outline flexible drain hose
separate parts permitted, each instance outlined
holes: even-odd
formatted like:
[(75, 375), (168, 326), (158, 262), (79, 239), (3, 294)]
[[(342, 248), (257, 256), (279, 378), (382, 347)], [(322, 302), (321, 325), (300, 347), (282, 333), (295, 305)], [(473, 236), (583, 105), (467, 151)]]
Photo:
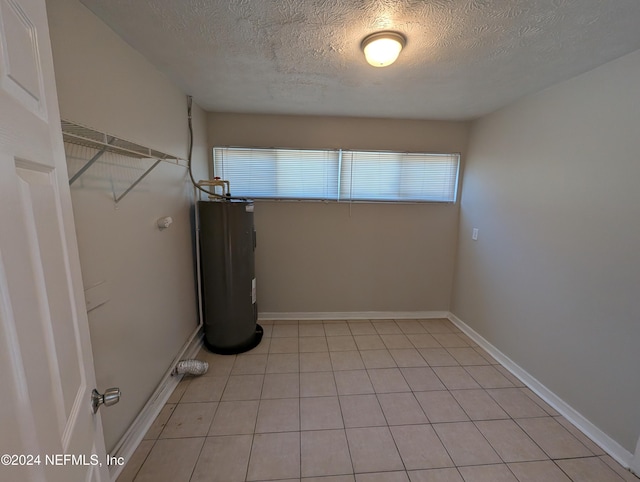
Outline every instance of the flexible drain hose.
[(202, 375), (206, 373), (208, 369), (208, 363), (206, 362), (194, 359), (190, 359), (188, 360), (182, 360), (178, 362), (174, 370), (173, 374), (175, 375), (186, 374), (191, 375), (198, 376)]

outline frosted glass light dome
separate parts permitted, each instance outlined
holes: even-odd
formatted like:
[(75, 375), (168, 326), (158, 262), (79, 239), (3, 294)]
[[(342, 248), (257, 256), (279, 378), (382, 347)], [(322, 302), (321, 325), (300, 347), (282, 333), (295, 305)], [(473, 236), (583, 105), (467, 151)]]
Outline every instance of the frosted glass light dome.
[(361, 46), (363, 50), (366, 59), (369, 64), (376, 67), (384, 67), (390, 65), (395, 62), (406, 42), (405, 37), (398, 33), (385, 31), (372, 34), (366, 37), (363, 41)]

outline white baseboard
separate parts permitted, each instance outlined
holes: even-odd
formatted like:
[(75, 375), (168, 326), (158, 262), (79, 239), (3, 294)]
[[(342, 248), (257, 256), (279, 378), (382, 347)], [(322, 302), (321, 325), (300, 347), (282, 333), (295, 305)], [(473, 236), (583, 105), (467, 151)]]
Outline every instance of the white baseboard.
[[(180, 360), (193, 358), (198, 352), (202, 344), (203, 336), (200, 325), (189, 338), (173, 361), (156, 389), (141, 411), (109, 455), (115, 457), (123, 457), (125, 461), (130, 460), (135, 450), (182, 378), (182, 374), (176, 377), (171, 374), (176, 365)], [(112, 481), (116, 480), (125, 466), (113, 465), (110, 468), (110, 477)]]
[[(632, 464), (634, 456), (628, 451), (545, 386), (465, 323), (453, 314), (449, 312), (449, 319), (467, 335), (535, 393), (578, 428), (595, 443), (625, 468), (629, 468), (636, 473), (639, 467), (634, 468)], [(640, 449), (636, 449), (637, 456)]]
[(449, 311), (422, 311), (392, 312), (368, 311), (366, 312), (265, 312), (259, 313), (258, 320), (348, 320), (371, 319), (425, 319), (448, 318)]
[(640, 476), (640, 437), (637, 443), (634, 456), (630, 466), (630, 470), (635, 474), (639, 476)]

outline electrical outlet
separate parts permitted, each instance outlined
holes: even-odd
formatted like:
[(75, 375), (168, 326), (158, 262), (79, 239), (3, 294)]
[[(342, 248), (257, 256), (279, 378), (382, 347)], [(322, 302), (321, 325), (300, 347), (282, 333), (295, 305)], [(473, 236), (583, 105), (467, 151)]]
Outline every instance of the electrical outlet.
[(472, 240), (478, 240), (478, 236), (479, 230), (478, 228), (473, 228), (472, 235)]

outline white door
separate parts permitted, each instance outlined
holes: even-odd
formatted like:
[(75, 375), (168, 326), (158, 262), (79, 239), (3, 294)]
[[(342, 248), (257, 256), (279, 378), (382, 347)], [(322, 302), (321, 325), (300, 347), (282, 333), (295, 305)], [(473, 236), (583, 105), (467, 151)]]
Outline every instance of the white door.
[(95, 379), (88, 327), (60, 124), (46, 12), (44, 0), (0, 0), (0, 458), (0, 481), (43, 481), (64, 482), (109, 480), (100, 416), (93, 414), (90, 401)]

